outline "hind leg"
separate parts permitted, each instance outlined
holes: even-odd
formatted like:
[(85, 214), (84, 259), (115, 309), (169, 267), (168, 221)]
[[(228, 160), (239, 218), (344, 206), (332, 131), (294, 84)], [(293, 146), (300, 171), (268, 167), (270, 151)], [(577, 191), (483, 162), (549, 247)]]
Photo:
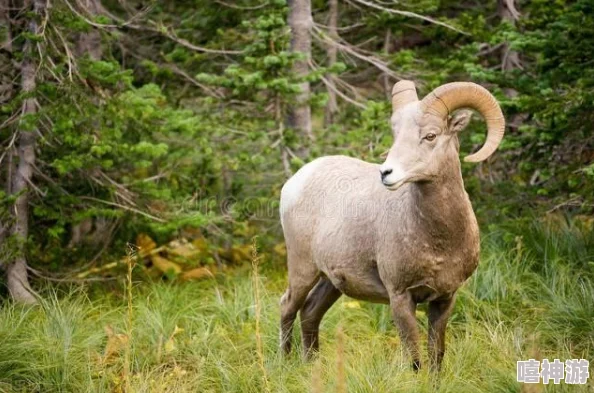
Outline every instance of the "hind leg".
[(448, 320), (453, 311), (455, 300), (455, 295), (450, 296), (435, 300), (430, 302), (428, 312), (429, 328), (428, 343), (429, 357), (431, 364), (431, 368), (435, 371), (439, 371), (441, 366), (445, 351), (445, 334)]
[(280, 338), (280, 345), (284, 353), (287, 354), (291, 352), (291, 341), (294, 322), (298, 312), (305, 302), (308, 294), (318, 279), (320, 273), (313, 263), (308, 261), (297, 260), (289, 255), (288, 263), (289, 277), (289, 285), (280, 302), (281, 315)]
[(304, 304), (300, 311), (300, 317), (303, 349), (305, 358), (308, 358), (319, 349), (319, 327), (324, 315), (330, 308), (340, 297), (341, 293), (332, 283), (328, 278), (322, 276), (308, 295)]

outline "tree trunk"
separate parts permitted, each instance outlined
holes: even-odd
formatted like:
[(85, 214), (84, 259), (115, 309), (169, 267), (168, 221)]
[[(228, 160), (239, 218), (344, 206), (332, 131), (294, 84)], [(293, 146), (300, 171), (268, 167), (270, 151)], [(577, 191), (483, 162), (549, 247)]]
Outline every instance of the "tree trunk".
[[(391, 92), (392, 88), (390, 85), (390, 76), (386, 73), (384, 73), (383, 77), (384, 91), (386, 96), (388, 100), (391, 100)], [(386, 56), (389, 55), (391, 47), (390, 42), (391, 44), (391, 30), (387, 28), (385, 35), (383, 51)]]
[[(31, 182), (33, 168), (35, 161), (35, 149), (38, 130), (22, 120), (19, 125), (18, 152), (18, 163), (13, 177), (12, 188), (12, 194), (19, 194), (14, 205), (14, 222), (11, 233), (17, 244), (16, 256), (7, 268), (7, 287), (14, 300), (25, 303), (36, 303), (36, 299), (28, 282), (27, 263), (25, 255), (27, 238), (29, 233), (28, 228), (29, 198), (28, 189)], [(36, 88), (36, 74), (37, 64), (35, 60), (36, 49), (33, 40), (27, 39), (24, 44), (21, 68), (21, 89), (27, 96), (23, 103), (22, 112), (23, 116), (36, 116), (38, 107), (36, 100), (32, 95)], [(36, 36), (40, 33), (38, 21), (45, 13), (46, 2), (42, 0), (35, 0), (33, 4), (33, 12), (28, 24), (28, 32)]]
[[(511, 23), (514, 27), (520, 16), (520, 15), (515, 6), (515, 0), (498, 0), (498, 13), (502, 20)], [(503, 48), (502, 55), (502, 70), (507, 71), (522, 68), (518, 51), (510, 50), (508, 44), (506, 43)]]
[(284, 173), (287, 178), (291, 177), (292, 174), (288, 150), (284, 143), (284, 123), (282, 117), (282, 110), (281, 97), (277, 94), (275, 101), (275, 117), (278, 128), (278, 132), (280, 136), (281, 140), (279, 146)]
[[(303, 59), (294, 62), (292, 69), (293, 73), (298, 77), (304, 77), (308, 75), (309, 71), (309, 64), (311, 57), (311, 29), (313, 22), (311, 12), (311, 4), (310, 0), (289, 0), (289, 16), (288, 21), (291, 31), (291, 52), (302, 53)], [(288, 121), (288, 126), (300, 132), (303, 137), (305, 146), (300, 151), (301, 155), (305, 157), (309, 154), (307, 146), (313, 141), (313, 137), (311, 121), (311, 110), (309, 102), (310, 94), (310, 83), (305, 81), (300, 84), (300, 91), (295, 100), (294, 104), (289, 108)]]
[[(519, 52), (510, 49), (508, 43), (505, 43), (502, 48), (501, 57), (501, 67), (502, 71), (507, 72), (523, 68), (521, 62)], [(515, 0), (498, 0), (498, 13), (502, 20), (510, 23), (515, 26), (520, 17), (520, 15), (515, 4)], [(512, 129), (517, 129), (522, 124), (526, 117), (526, 114), (518, 113), (510, 117), (509, 127)], [(512, 98), (516, 97), (518, 94), (517, 90), (510, 88), (505, 88), (504, 92), (507, 97)]]
[[(328, 84), (327, 88), (328, 92), (328, 100), (325, 112), (325, 127), (333, 123), (335, 115), (338, 110), (337, 102), (335, 77), (332, 73), (327, 75)], [(338, 18), (338, 0), (329, 0), (329, 34), (330, 38), (336, 41), (338, 38), (337, 26)], [(328, 67), (332, 67), (337, 61), (337, 49), (336, 45), (329, 44), (327, 49), (328, 61)]]
[[(81, 33), (76, 41), (76, 45), (75, 54), (79, 57), (83, 56), (87, 53), (92, 60), (100, 60), (102, 57), (101, 35), (97, 28), (89, 25), (90, 30), (89, 32)], [(100, 1), (96, 0), (83, 0), (78, 2), (83, 7), (86, 9), (88, 14), (95, 16), (100, 14), (102, 9)]]
[[(71, 238), (67, 247), (72, 248), (77, 247), (86, 242), (87, 244), (104, 246), (103, 242), (109, 242), (108, 225), (96, 225), (101, 221), (97, 218), (88, 218), (80, 222), (73, 223), (71, 229)], [(74, 53), (77, 58), (87, 56), (92, 60), (97, 61), (101, 60), (103, 55), (101, 34), (96, 27), (88, 25), (90, 31), (78, 34), (75, 41), (75, 46)], [(94, 17), (101, 14), (103, 9), (100, 0), (79, 0), (78, 4), (86, 10), (86, 13)], [(89, 98), (94, 105), (99, 107), (100, 103), (97, 95)], [(96, 119), (92, 121), (93, 131), (97, 132), (99, 128), (99, 123)], [(106, 223), (108, 221), (102, 220)]]
[[(11, 5), (9, 0), (0, 0), (0, 24), (5, 30), (2, 42), (0, 42), (0, 106), (10, 102), (13, 96), (13, 81), (14, 73), (12, 57), (12, 35), (9, 11)], [(8, 215), (0, 212), (0, 272), (4, 271), (5, 258), (7, 254), (6, 246), (4, 242), (8, 235), (10, 221)], [(5, 184), (2, 186), (7, 194), (11, 194), (11, 173), (13, 173), (12, 166), (12, 149), (10, 149), (5, 157), (6, 165), (0, 164), (2, 169), (0, 172), (0, 180), (4, 174)]]
[(14, 69), (12, 55), (12, 34), (9, 11), (11, 7), (10, 0), (0, 0), (0, 26), (2, 26), (5, 31), (2, 42), (0, 42), (0, 105), (3, 105), (7, 103), (12, 99), (13, 93), (13, 87)]

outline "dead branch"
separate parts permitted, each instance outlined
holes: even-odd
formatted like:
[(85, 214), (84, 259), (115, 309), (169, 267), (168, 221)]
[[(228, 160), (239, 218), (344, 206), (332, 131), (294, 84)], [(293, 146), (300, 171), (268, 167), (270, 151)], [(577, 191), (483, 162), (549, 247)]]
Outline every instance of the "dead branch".
[[(336, 26), (336, 31), (341, 32), (347, 32), (355, 29), (360, 27), (364, 27), (366, 25), (363, 23), (356, 23), (349, 26), (337, 27)], [(317, 27), (325, 29), (330, 29), (330, 27), (326, 25), (319, 23), (314, 23)]]
[(365, 105), (362, 104), (354, 100), (347, 96), (339, 90), (326, 79), (325, 77), (321, 76), (320, 78), (327, 88), (331, 89), (331, 90), (344, 100), (349, 103), (360, 108), (365, 109)]
[(161, 66), (168, 69), (174, 73), (180, 76), (195, 86), (200, 88), (206, 92), (210, 95), (217, 98), (222, 99), (223, 95), (205, 85), (202, 84), (183, 70), (173, 64), (162, 64)]
[(128, 28), (133, 30), (148, 31), (156, 33), (169, 39), (189, 49), (203, 53), (218, 54), (240, 54), (244, 51), (223, 50), (211, 49), (198, 46), (191, 43), (188, 40), (178, 37), (166, 27), (158, 24), (152, 21), (148, 21), (157, 27), (153, 27), (137, 25), (131, 23), (138, 17), (134, 16), (126, 21), (122, 20), (111, 14), (107, 14), (111, 19), (118, 21), (118, 24), (103, 24), (94, 22), (77, 10), (68, 0), (64, 0), (64, 2), (71, 11), (90, 25), (100, 29), (117, 28)]
[(229, 8), (241, 10), (257, 10), (265, 7), (270, 3), (266, 2), (256, 6), (239, 6), (228, 3), (221, 0), (215, 0), (215, 2), (225, 6)]
[(384, 7), (376, 3), (370, 1), (362, 0), (345, 0), (348, 2), (354, 1), (363, 5), (383, 11), (393, 14), (409, 17), (420, 19), (430, 23), (444, 27), (465, 35), (469, 34), (449, 24), (413, 12), (407, 11), (396, 10), (391, 8)]
[(362, 54), (359, 50), (348, 44), (343, 44), (333, 39), (327, 35), (321, 30), (315, 26), (313, 26), (313, 36), (319, 40), (327, 44), (336, 46), (340, 51), (347, 53), (361, 60), (373, 65), (380, 70), (398, 80), (403, 79), (395, 73), (388, 67), (387, 63), (378, 58), (374, 56), (369, 56)]
[(104, 200), (92, 197), (86, 196), (80, 196), (79, 198), (84, 200), (88, 200), (112, 206), (141, 215), (148, 218), (161, 223), (165, 223), (167, 221), (165, 220), (147, 213), (135, 208)]
[(52, 276), (45, 272), (43, 272), (32, 268), (28, 265), (27, 270), (37, 277), (44, 280), (53, 282), (70, 283), (79, 283), (98, 282), (102, 282), (113, 281), (119, 279), (119, 277), (102, 277), (80, 278), (73, 278), (65, 276), (57, 277)]

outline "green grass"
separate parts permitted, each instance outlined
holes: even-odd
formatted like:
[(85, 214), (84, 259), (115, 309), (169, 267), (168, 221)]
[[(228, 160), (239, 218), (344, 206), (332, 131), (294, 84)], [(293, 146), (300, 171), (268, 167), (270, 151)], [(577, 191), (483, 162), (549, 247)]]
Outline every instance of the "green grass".
[[(518, 231), (492, 232), (483, 239), (482, 261), (477, 272), (460, 292), (448, 331), (448, 348), (440, 381), (436, 382), (426, 370), (416, 375), (409, 368), (410, 362), (402, 350), (387, 307), (343, 298), (327, 314), (321, 329), (321, 353), (317, 362), (303, 362), (297, 353), (285, 360), (278, 351), (278, 301), (286, 282), (284, 270), (276, 263), (264, 262), (259, 275), (261, 316), (260, 321), (262, 352), (258, 353), (256, 330), (256, 312), (252, 272), (247, 268), (213, 280), (196, 283), (137, 283), (133, 289), (133, 323), (131, 337), (126, 341), (126, 310), (125, 289), (91, 292), (85, 287), (63, 292), (47, 288), (41, 306), (27, 309), (7, 302), (0, 310), (0, 392), (119, 392), (128, 383), (132, 392), (334, 392), (345, 381), (349, 392), (519, 392), (523, 388), (516, 381), (516, 361), (531, 358), (584, 358), (594, 362), (594, 292), (592, 266), (594, 258), (591, 234), (572, 226), (554, 231), (541, 227)], [(546, 392), (593, 392), (594, 385), (591, 377), (587, 386), (549, 385)], [(109, 359), (104, 359), (108, 342), (105, 327), (109, 325), (120, 340), (111, 338)], [(426, 315), (421, 307), (417, 313), (421, 328), (426, 334)], [(126, 371), (124, 358), (128, 344), (131, 355), (130, 373)]]

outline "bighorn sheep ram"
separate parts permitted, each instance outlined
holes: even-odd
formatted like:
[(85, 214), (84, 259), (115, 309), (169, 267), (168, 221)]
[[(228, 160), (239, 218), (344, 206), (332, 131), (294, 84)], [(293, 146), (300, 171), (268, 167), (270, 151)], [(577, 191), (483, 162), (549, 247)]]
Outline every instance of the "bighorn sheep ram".
[(330, 156), (317, 159), (301, 168), (284, 186), (281, 193), (280, 213), (287, 249), (289, 286), (281, 299), (281, 346), (286, 354), (291, 350), (292, 326), (300, 309), (303, 346), (306, 356), (318, 349), (318, 329), (324, 314), (342, 294), (358, 299), (389, 304), (403, 343), (412, 357), (414, 370), (421, 367), (415, 311), (417, 303), (428, 302), (429, 336), (429, 358), (432, 368), (439, 369), (444, 354), (446, 325), (453, 308), (456, 291), (476, 268), (479, 260), (479, 228), (470, 202), (464, 187), (459, 158), (458, 132), (466, 127), (472, 114), (467, 110), (451, 116), (457, 109), (470, 108), (477, 110), (486, 122), (488, 131), (485, 143), (479, 151), (465, 158), (469, 162), (479, 162), (488, 158), (497, 148), (503, 138), (505, 122), (501, 109), (495, 98), (484, 88), (474, 83), (458, 82), (442, 85), (419, 102), (414, 82), (402, 81), (395, 84), (392, 93), (393, 114), (391, 120), (394, 142), (382, 166), (343, 156)]

